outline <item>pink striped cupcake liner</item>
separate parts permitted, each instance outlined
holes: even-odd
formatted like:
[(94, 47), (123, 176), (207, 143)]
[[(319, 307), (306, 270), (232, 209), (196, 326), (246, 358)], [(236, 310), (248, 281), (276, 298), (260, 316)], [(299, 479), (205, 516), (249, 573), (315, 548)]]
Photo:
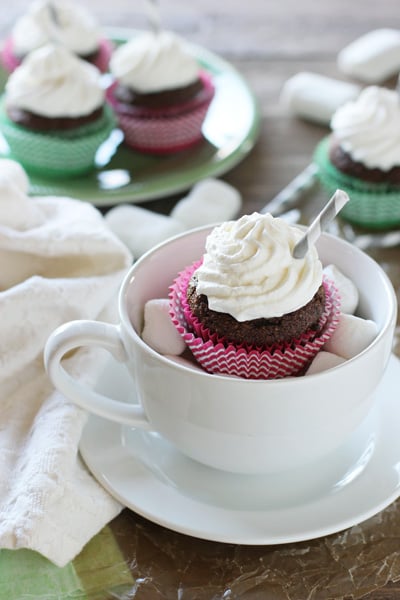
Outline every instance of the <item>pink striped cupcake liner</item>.
[(203, 139), (202, 132), (202, 125), (215, 92), (210, 75), (202, 73), (203, 90), (197, 95), (195, 99), (185, 103), (161, 109), (152, 109), (123, 105), (116, 100), (113, 94), (114, 85), (110, 87), (107, 93), (107, 99), (115, 111), (120, 127), (124, 134), (125, 143), (132, 148), (144, 153), (157, 154), (170, 154), (190, 147), (198, 143)]
[(8, 37), (3, 43), (3, 47), (2, 47), (0, 56), (2, 64), (7, 72), (10, 73), (14, 71), (21, 63), (20, 59), (16, 57), (13, 51), (13, 45), (12, 38)]
[(235, 346), (224, 338), (219, 337), (204, 327), (192, 313), (187, 300), (186, 292), (189, 281), (193, 273), (201, 264), (201, 260), (181, 271), (171, 286), (169, 295), (170, 303), (170, 315), (175, 326), (199, 364), (209, 373), (233, 375), (249, 379), (277, 379), (289, 376), (301, 375), (318, 352), (332, 335), (337, 326), (340, 312), (340, 300), (338, 292), (332, 281), (324, 277), (323, 282), (326, 296), (325, 309), (320, 319), (317, 331), (309, 330), (300, 337), (290, 342), (262, 348), (243, 345)]
[[(21, 63), (21, 60), (14, 54), (13, 47), (13, 42), (11, 36), (4, 41), (0, 55), (1, 61), (5, 69), (9, 73), (13, 72)], [(113, 45), (111, 41), (104, 38), (100, 41), (98, 54), (92, 63), (104, 74), (108, 69), (109, 62), (113, 49)]]
[(91, 62), (103, 73), (107, 72), (109, 66), (109, 62), (114, 48), (114, 44), (109, 40), (105, 38), (100, 40), (98, 53), (94, 60)]

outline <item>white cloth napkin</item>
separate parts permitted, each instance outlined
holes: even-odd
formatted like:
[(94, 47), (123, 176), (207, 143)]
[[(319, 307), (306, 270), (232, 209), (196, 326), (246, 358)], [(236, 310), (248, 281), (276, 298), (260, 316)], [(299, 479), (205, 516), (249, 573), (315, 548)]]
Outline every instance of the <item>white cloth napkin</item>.
[[(95, 534), (120, 511), (121, 507), (91, 476), (79, 457), (78, 444), (87, 414), (54, 389), (47, 376), (43, 364), (43, 348), (50, 333), (63, 322), (81, 318), (88, 319), (115, 320), (115, 301), (119, 285), (131, 262), (130, 252), (109, 229), (103, 217), (92, 205), (68, 198), (53, 197), (31, 198), (26, 194), (27, 182), (19, 166), (6, 161), (0, 161), (0, 548), (28, 548), (37, 551), (59, 566), (63, 566), (72, 559)], [(85, 382), (95, 378), (103, 352), (92, 348), (81, 350), (70, 357), (68, 368)]]

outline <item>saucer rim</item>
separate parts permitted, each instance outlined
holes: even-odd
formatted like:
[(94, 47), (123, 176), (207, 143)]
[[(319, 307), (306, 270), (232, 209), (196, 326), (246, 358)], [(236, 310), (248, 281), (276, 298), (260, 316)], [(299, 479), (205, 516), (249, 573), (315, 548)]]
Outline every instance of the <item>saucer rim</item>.
[[(397, 478), (385, 477), (400, 460), (400, 440), (396, 443), (397, 438), (386, 435), (396, 418), (395, 412), (400, 418), (400, 407), (396, 401), (394, 383), (400, 375), (400, 360), (392, 353), (383, 379), (377, 390), (377, 400), (379, 429), (373, 454), (361, 476), (341, 490), (336, 512), (329, 513), (329, 506), (333, 499), (333, 494), (322, 495), (305, 504), (287, 509), (270, 508), (265, 510), (232, 509), (206, 503), (182, 493), (180, 489), (156, 477), (146, 465), (136, 459), (123, 447), (121, 431), (122, 426), (90, 414), (80, 440), (80, 453), (89, 470), (101, 485), (124, 506), (152, 522), (177, 532), (201, 539), (218, 542), (251, 545), (268, 545), (300, 542), (336, 533), (365, 521), (385, 509), (400, 496), (400, 474), (396, 470)], [(363, 510), (351, 509), (358, 503), (353, 500), (366, 497), (371, 500), (369, 506)], [(286, 523), (290, 522), (309, 524), (288, 532)], [(381, 481), (386, 481), (386, 486), (382, 485), (365, 488), (378, 476)], [(115, 368), (114, 359), (110, 359), (103, 371)], [(280, 530), (272, 531), (279, 520), (283, 526)], [(321, 520), (321, 511), (329, 514), (329, 518)], [(115, 442), (107, 446), (107, 435)], [(375, 492), (371, 499), (371, 489)], [(335, 494), (336, 502), (339, 494)]]

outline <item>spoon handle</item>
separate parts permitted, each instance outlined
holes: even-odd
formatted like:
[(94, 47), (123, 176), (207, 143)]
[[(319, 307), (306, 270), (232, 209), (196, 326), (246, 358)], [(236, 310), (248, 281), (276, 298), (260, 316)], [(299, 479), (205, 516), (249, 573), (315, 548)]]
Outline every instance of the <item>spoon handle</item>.
[(303, 192), (311, 188), (315, 182), (318, 169), (314, 163), (311, 163), (284, 188), (259, 211), (263, 214), (268, 213), (277, 216), (288, 209), (296, 206)]
[(338, 189), (333, 195), (328, 202), (309, 226), (304, 234), (296, 244), (293, 249), (293, 258), (303, 259), (309, 249), (317, 240), (328, 225), (337, 215), (343, 207), (349, 200), (348, 194), (342, 190)]

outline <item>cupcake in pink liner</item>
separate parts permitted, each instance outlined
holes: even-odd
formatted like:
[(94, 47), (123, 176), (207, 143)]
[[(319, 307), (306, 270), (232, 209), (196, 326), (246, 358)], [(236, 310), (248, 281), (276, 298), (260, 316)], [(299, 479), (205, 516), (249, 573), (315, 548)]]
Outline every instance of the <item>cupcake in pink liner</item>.
[(92, 63), (103, 73), (107, 71), (110, 58), (114, 47), (111, 41), (104, 36), (93, 16), (81, 5), (62, 0), (37, 0), (30, 5), (28, 11), (17, 20), (9, 36), (5, 41), (0, 55), (3, 66), (9, 72), (13, 72), (21, 63), (24, 57), (33, 51), (51, 42), (60, 44), (79, 57)]
[(142, 32), (115, 50), (110, 61), (110, 68), (114, 81), (107, 94), (108, 100), (114, 110), (124, 135), (125, 143), (132, 148), (141, 152), (153, 154), (168, 154), (177, 152), (197, 144), (203, 139), (202, 126), (215, 92), (211, 75), (202, 69), (196, 59), (189, 51), (184, 41), (170, 31)]
[(253, 214), (225, 223), (215, 228), (208, 237), (204, 257), (181, 272), (170, 287), (170, 313), (173, 322), (197, 361), (208, 372), (257, 379), (273, 379), (302, 374), (315, 356), (332, 335), (338, 323), (340, 311), (340, 299), (333, 282), (323, 276), (322, 269), (315, 247), (310, 248), (304, 259), (293, 259), (292, 250), (302, 235), (301, 230), (269, 215)]

